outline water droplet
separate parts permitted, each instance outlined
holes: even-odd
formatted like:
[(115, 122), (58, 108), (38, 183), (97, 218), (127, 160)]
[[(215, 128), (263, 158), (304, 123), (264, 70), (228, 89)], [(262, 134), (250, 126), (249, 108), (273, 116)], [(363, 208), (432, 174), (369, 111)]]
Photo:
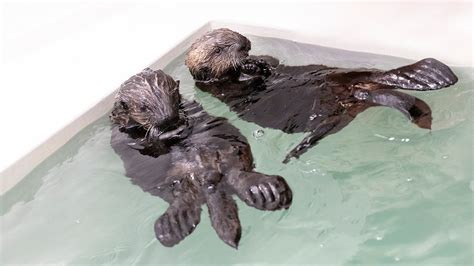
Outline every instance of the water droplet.
[(444, 155), (443, 154), (442, 159), (447, 159), (449, 157), (446, 155)]
[(322, 248), (323, 246), (324, 248), (324, 244), (322, 242), (319, 246)]
[(312, 114), (309, 118), (311, 121), (318, 117), (318, 114)]
[(382, 237), (384, 236), (378, 235), (374, 238), (378, 241), (380, 241), (384, 238)]
[(82, 222), (78, 219), (74, 221), (78, 224), (79, 224)]
[(258, 129), (254, 131), (253, 134), (254, 138), (259, 139), (264, 136), (264, 132), (265, 133), (262, 129)]
[(393, 137), (388, 138), (389, 141), (392, 141), (396, 139)]
[(400, 258), (398, 257), (394, 257), (395, 262), (396, 261), (400, 261)]
[(413, 178), (407, 178), (406, 181), (408, 182), (412, 182), (413, 180)]
[(411, 139), (407, 138), (406, 137), (405, 142), (409, 142), (410, 140)]

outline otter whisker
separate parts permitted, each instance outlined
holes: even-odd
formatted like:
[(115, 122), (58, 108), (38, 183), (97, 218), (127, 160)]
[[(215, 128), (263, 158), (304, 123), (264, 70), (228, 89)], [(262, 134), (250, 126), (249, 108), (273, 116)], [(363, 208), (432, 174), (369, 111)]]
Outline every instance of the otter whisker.
[(148, 137), (150, 130), (155, 126), (150, 126), (147, 130), (145, 134), (144, 139), (148, 139)]

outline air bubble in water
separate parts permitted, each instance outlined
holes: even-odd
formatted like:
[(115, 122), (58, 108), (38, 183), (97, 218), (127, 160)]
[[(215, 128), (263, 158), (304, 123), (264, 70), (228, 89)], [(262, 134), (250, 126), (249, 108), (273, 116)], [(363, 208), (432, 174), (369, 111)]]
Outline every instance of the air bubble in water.
[(380, 241), (384, 238), (382, 237), (384, 236), (378, 235), (374, 238), (378, 241)]
[(408, 182), (412, 182), (413, 180), (413, 178), (407, 178), (406, 181)]
[(443, 154), (442, 159), (447, 159), (449, 157), (446, 155), (444, 155)]
[(392, 141), (396, 139), (393, 137), (388, 138), (389, 141)]
[(253, 134), (254, 138), (259, 139), (263, 137), (265, 132), (261, 129), (258, 129), (254, 131)]

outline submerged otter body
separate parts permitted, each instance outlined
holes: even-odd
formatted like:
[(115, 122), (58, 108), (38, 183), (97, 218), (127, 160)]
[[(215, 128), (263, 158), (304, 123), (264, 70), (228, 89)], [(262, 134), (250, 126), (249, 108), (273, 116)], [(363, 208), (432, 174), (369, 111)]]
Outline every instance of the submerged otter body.
[(205, 112), (199, 104), (193, 101), (181, 101), (177, 82), (160, 70), (147, 69), (134, 76), (122, 85), (117, 94), (113, 110), (110, 116), (113, 124), (111, 142), (113, 148), (123, 161), (126, 175), (131, 178), (132, 182), (146, 192), (163, 199), (170, 204), (165, 213), (159, 217), (155, 224), (156, 237), (164, 246), (173, 246), (192, 233), (200, 221), (201, 205), (206, 204), (208, 208), (212, 226), (220, 238), (229, 245), (236, 248), (240, 239), (241, 229), (236, 203), (232, 197), (234, 193), (249, 206), (262, 210), (276, 210), (288, 208), (292, 200), (292, 193), (284, 179), (280, 176), (262, 174), (253, 170), (254, 166), (250, 147), (243, 135), (224, 118), (214, 117)]
[[(434, 59), (425, 59), (411, 65), (388, 71), (373, 69), (349, 69), (330, 67), (322, 65), (288, 66), (279, 64), (277, 59), (267, 56), (252, 56), (242, 59), (237, 67), (224, 71), (220, 70), (221, 75), (201, 75), (195, 63), (193, 48), (187, 55), (186, 63), (194, 77), (197, 87), (212, 94), (227, 104), (245, 120), (262, 126), (281, 130), (287, 133), (309, 132), (306, 138), (287, 155), (284, 162), (288, 162), (291, 157), (298, 157), (325, 136), (337, 132), (355, 118), (357, 114), (373, 106), (385, 106), (394, 108), (400, 111), (421, 128), (431, 128), (431, 110), (425, 102), (413, 96), (394, 90), (395, 89), (420, 90), (434, 90), (449, 86), (457, 82), (457, 78), (447, 66)], [(224, 42), (220, 39), (241, 34), (225, 29), (218, 29), (226, 34), (215, 35), (208, 33), (206, 38), (197, 40), (192, 47), (200, 47), (199, 44), (214, 45)], [(213, 61), (205, 66), (207, 70), (217, 63)], [(228, 49), (228, 53), (236, 53), (233, 49)], [(238, 58), (242, 58), (244, 54), (241, 50)], [(234, 36), (232, 40), (241, 40)]]

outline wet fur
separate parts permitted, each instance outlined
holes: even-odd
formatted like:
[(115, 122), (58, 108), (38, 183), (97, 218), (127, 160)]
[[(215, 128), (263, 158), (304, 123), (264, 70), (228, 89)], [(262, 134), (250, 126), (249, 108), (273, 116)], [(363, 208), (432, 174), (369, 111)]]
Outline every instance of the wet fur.
[[(276, 210), (288, 208), (292, 200), (292, 193), (282, 176), (268, 175), (253, 171), (253, 161), (250, 148), (244, 136), (224, 118), (214, 117), (206, 113), (199, 104), (193, 101), (180, 100), (177, 82), (160, 70), (146, 69), (123, 84), (118, 91), (115, 104), (110, 116), (112, 123), (111, 146), (123, 161), (126, 175), (144, 191), (161, 198), (169, 203), (168, 209), (155, 221), (155, 231), (157, 239), (165, 246), (169, 247), (177, 244), (194, 231), (200, 220), (202, 203), (207, 205), (212, 225), (219, 237), (230, 246), (237, 248), (241, 235), (241, 229), (237, 207), (232, 195), (236, 195), (248, 205), (263, 210)], [(149, 137), (151, 127), (157, 129), (153, 136)], [(139, 107), (143, 105), (149, 106), (146, 110)]]
[[(287, 162), (293, 157), (297, 158), (326, 136), (337, 132), (347, 125), (361, 112), (372, 106), (386, 106), (399, 110), (418, 126), (422, 128), (430, 129), (432, 120), (431, 108), (420, 99), (393, 89), (420, 90), (435, 90), (450, 86), (457, 82), (457, 77), (446, 65), (432, 58), (425, 59), (411, 65), (387, 71), (375, 69), (349, 69), (330, 67), (323, 65), (289, 66), (279, 64), (278, 59), (268, 56), (250, 56), (243, 60), (240, 68), (219, 71), (228, 74), (212, 80), (201, 80), (199, 73), (193, 72), (191, 64), (187, 64), (199, 88), (212, 94), (227, 104), (245, 120), (262, 126), (281, 130), (287, 133), (310, 132), (294, 149), (289, 152), (283, 161)], [(244, 39), (241, 44), (246, 43), (247, 39), (238, 33), (227, 30), (227, 35), (217, 35), (222, 38), (229, 38), (229, 42)], [(188, 56), (194, 53), (193, 47), (198, 47), (203, 44), (199, 38), (192, 46)], [(227, 40), (216, 40), (217, 36), (213, 40), (217, 42), (227, 42)], [(202, 57), (212, 57), (212, 54), (206, 54)], [(197, 65), (201, 63), (197, 59), (193, 64)], [(204, 44), (212, 45), (209, 40)], [(204, 54), (207, 50), (200, 50)]]

